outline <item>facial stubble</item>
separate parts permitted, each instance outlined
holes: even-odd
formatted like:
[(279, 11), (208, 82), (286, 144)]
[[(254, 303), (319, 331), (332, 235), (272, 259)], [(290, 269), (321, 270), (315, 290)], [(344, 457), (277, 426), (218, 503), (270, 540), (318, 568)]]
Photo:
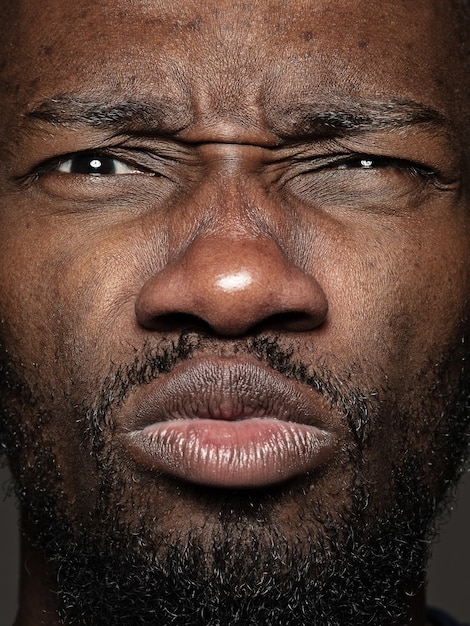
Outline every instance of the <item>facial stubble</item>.
[[(395, 421), (403, 426), (417, 421), (436, 441), (452, 442), (440, 456), (450, 485), (464, 456), (467, 427), (467, 393), (465, 366), (453, 397), (447, 397), (446, 413), (454, 419), (439, 419), (430, 410), (449, 390), (449, 382), (435, 381), (433, 398), (406, 410), (390, 405), (390, 393), (363, 380), (362, 386), (351, 383), (362, 377), (358, 371), (341, 377), (325, 367), (314, 368), (294, 359), (295, 350), (286, 350), (277, 339), (256, 338), (243, 348), (269, 366), (322, 394), (348, 425), (349, 434), (341, 461), (344, 476), (340, 493), (331, 492), (331, 477), (326, 469), (270, 489), (246, 491), (212, 490), (177, 483), (167, 477), (148, 474), (132, 475), (113, 443), (113, 412), (136, 387), (148, 383), (201, 349), (201, 341), (183, 335), (177, 342), (143, 352), (134, 363), (118, 368), (104, 380), (98, 401), (76, 408), (76, 419), (86, 431), (86, 450), (92, 453), (99, 481), (94, 507), (85, 515), (65, 513), (66, 490), (54, 451), (36, 427), (35, 460), (18, 484), (18, 493), (36, 544), (45, 552), (57, 579), (61, 616), (64, 623), (83, 626), (149, 624), (207, 625), (228, 624), (343, 626), (353, 624), (406, 624), (406, 595), (416, 593), (418, 581), (422, 581), (435, 514), (442, 505), (443, 487), (438, 495), (425, 474), (425, 461), (417, 456), (408, 432), (400, 459), (391, 458), (393, 485), (383, 486), (380, 498), (370, 465), (371, 432), (393, 409)], [(174, 513), (161, 505), (173, 501), (177, 511), (182, 501), (187, 509), (205, 513), (205, 524), (185, 519), (181, 527), (169, 527), (165, 519)], [(10, 406), (4, 437), (26, 445), (33, 435), (19, 418), (12, 419)], [(36, 425), (51, 421), (44, 403), (28, 393), (35, 406)], [(289, 526), (281, 516), (286, 509), (292, 511)], [(16, 424), (16, 433), (9, 433), (8, 424)]]

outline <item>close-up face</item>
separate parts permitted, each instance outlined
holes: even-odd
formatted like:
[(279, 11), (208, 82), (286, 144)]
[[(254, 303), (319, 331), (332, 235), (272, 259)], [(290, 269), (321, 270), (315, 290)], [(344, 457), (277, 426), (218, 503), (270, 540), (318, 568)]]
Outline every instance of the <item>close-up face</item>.
[(138, 624), (215, 624), (344, 624), (401, 623), (405, 594), (418, 594), (427, 555), (422, 547), (448, 487), (457, 475), (466, 446), (468, 378), (466, 366), (470, 273), (468, 70), (462, 24), (450, 2), (322, 0), (240, 2), (43, 0), (41, 10), (26, 0), (7, 4), (1, 36), (0, 165), (0, 310), (1, 438), (15, 479), (26, 535), (45, 554), (57, 583), (62, 620), (72, 624)]

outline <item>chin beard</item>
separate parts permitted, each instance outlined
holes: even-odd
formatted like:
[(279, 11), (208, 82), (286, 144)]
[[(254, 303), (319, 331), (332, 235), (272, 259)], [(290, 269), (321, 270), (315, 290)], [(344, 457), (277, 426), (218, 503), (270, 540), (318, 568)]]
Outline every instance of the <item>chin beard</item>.
[[(133, 388), (172, 368), (192, 352), (181, 340), (177, 348), (155, 358), (148, 354), (138, 363), (121, 370), (105, 383), (97, 406), (77, 408), (76, 418), (86, 430), (88, 452), (93, 455), (101, 483), (95, 508), (72, 515), (61, 514), (68, 497), (53, 447), (44, 434), (58, 408), (46, 410), (47, 404), (32, 393), (35, 421), (22, 419), (20, 413), (4, 406), (3, 433), (15, 471), (18, 493), (33, 544), (45, 554), (57, 583), (57, 593), (61, 622), (70, 626), (225, 626), (367, 626), (401, 626), (409, 622), (408, 604), (423, 582), (434, 518), (443, 505), (443, 494), (458, 474), (467, 446), (468, 417), (467, 394), (470, 386), (462, 367), (461, 380), (445, 381), (445, 365), (421, 405), (411, 403), (401, 412), (387, 401), (386, 413), (379, 398), (390, 398), (385, 389), (377, 393), (364, 377), (360, 389), (353, 389), (346, 376), (339, 385), (338, 376), (324, 370), (312, 374), (310, 368), (297, 363), (273, 341), (255, 344), (250, 352), (280, 372), (316, 389), (345, 416), (350, 432), (344, 455), (344, 503), (335, 505), (335, 493), (328, 493), (329, 482), (317, 474), (266, 490), (224, 491), (177, 485), (160, 476), (158, 482), (177, 499), (186, 488), (195, 502), (200, 494), (210, 505), (212, 523), (188, 533), (166, 533), (159, 528), (168, 511), (143, 506), (139, 493), (146, 481), (134, 485), (133, 493), (128, 492), (133, 480), (113, 448), (111, 411)], [(374, 430), (386, 415), (396, 423), (402, 439), (391, 442), (390, 485), (383, 485), (374, 452)], [(286, 502), (307, 503), (288, 528), (280, 522), (277, 514)], [(442, 470), (440, 478), (429, 472), (428, 459)], [(18, 387), (17, 403), (25, 405), (24, 389)]]
[(116, 516), (104, 511), (97, 532), (74, 528), (56, 518), (54, 525), (44, 525), (36, 539), (46, 553), (57, 576), (60, 613), (63, 623), (72, 626), (219, 626), (307, 626), (396, 626), (408, 623), (407, 609), (409, 597), (418, 593), (419, 581), (423, 581), (429, 546), (428, 537), (435, 513), (434, 500), (417, 477), (417, 469), (410, 466), (400, 471), (397, 481), (404, 506), (394, 506), (386, 514), (372, 509), (357, 485), (352, 506), (337, 520), (328, 519), (319, 509), (310, 513), (315, 520), (314, 530), (301, 530), (298, 537), (282, 534), (271, 517), (274, 503), (281, 495), (278, 488), (272, 493), (227, 493), (220, 497), (219, 523), (209, 539), (201, 534), (152, 545), (155, 536), (143, 525), (140, 533), (131, 533)]

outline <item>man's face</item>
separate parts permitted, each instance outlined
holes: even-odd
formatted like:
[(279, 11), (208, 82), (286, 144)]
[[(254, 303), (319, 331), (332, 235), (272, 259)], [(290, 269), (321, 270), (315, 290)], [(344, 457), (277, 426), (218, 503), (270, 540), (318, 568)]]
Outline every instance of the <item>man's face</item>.
[(0, 255), (3, 433), (29, 532), (60, 573), (59, 593), (71, 616), (89, 624), (151, 623), (156, 613), (160, 623), (187, 623), (352, 624), (355, 617), (398, 621), (406, 592), (417, 589), (423, 564), (420, 542), (448, 482), (454, 476), (465, 442), (465, 364), (470, 265), (469, 236), (467, 81), (451, 8), (446, 3), (325, 1), (279, 2), (104, 2), (44, 0), (39, 13), (32, 2), (18, 2), (9, 12), (2, 53)]

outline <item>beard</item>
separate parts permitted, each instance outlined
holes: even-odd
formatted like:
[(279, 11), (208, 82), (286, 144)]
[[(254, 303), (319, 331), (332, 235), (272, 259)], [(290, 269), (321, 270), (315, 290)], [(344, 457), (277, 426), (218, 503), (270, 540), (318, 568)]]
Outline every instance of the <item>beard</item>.
[[(216, 625), (220, 624), (282, 626), (304, 625), (323, 626), (406, 623), (405, 595), (416, 591), (416, 575), (422, 575), (427, 557), (427, 544), (421, 540), (429, 525), (429, 507), (423, 510), (424, 502), (418, 503), (408, 475), (405, 495), (421, 508), (421, 516), (407, 516), (400, 507), (382, 517), (380, 531), (370, 538), (364, 530), (370, 525), (355, 511), (341, 521), (348, 531), (315, 512), (317, 534), (304, 536), (305, 528), (297, 538), (280, 533), (269, 516), (270, 502), (266, 496), (244, 495), (241, 507), (233, 496), (220, 506), (220, 530), (210, 537), (211, 549), (197, 536), (165, 546), (165, 557), (157, 558), (144, 542), (130, 547), (129, 537), (109, 515), (101, 519), (107, 528), (108, 538), (68, 533), (55, 543), (51, 556), (59, 578), (59, 595), (64, 623), (78, 625)], [(362, 527), (362, 532), (356, 533), (351, 530)]]
[[(424, 395), (418, 379), (413, 392), (398, 403), (390, 389), (374, 387), (372, 380), (385, 380), (384, 375), (368, 376), (359, 367), (349, 364), (347, 370), (313, 367), (294, 358), (295, 349), (286, 350), (278, 338), (254, 338), (236, 350), (250, 354), (277, 371), (317, 391), (347, 425), (347, 435), (334, 468), (323, 468), (271, 488), (245, 490), (211, 489), (183, 483), (166, 476), (130, 467), (114, 443), (113, 413), (135, 389), (169, 372), (199, 351), (210, 351), (210, 340), (188, 333), (155, 349), (143, 350), (133, 363), (116, 368), (105, 379), (95, 400), (83, 403), (84, 389), (71, 390), (59, 400), (74, 408), (74, 422), (82, 428), (81, 453), (93, 461), (92, 495), (85, 508), (70, 495), (63, 466), (48, 430), (60, 407), (29, 387), (12, 366), (5, 367), (4, 386), (15, 401), (3, 405), (2, 436), (17, 483), (17, 490), (31, 542), (44, 552), (57, 582), (57, 595), (61, 620), (70, 626), (199, 625), (334, 626), (395, 625), (408, 623), (407, 605), (422, 583), (436, 516), (444, 506), (446, 493), (459, 474), (468, 444), (468, 373), (463, 360), (457, 376), (449, 376), (455, 351), (436, 368), (419, 374), (428, 387)], [(71, 372), (70, 380), (80, 381), (79, 373)], [(377, 444), (385, 437), (391, 437), (386, 446)], [(23, 417), (27, 413), (35, 415), (34, 422)], [(378, 427), (393, 422), (393, 428)]]

